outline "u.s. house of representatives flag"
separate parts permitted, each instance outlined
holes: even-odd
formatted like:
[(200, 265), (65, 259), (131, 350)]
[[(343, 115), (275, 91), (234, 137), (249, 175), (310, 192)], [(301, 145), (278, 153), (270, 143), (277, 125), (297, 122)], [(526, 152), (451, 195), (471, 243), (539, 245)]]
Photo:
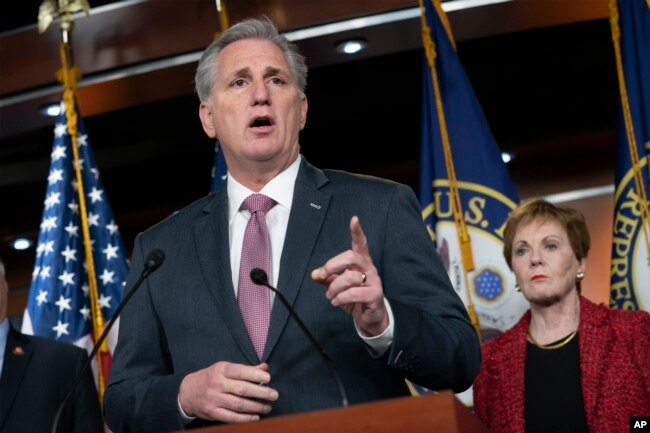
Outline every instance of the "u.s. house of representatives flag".
[(611, 276), (611, 306), (631, 310), (650, 309), (650, 211), (648, 201), (650, 190), (649, 174), (650, 154), (650, 1), (610, 0), (610, 7), (612, 32), (618, 72), (620, 99), (616, 175)]
[[(92, 348), (91, 310), (86, 257), (81, 222), (80, 207), (71, 140), (68, 131), (64, 102), (60, 113), (56, 120), (50, 168), (32, 278), (27, 306), (23, 320), (22, 332), (42, 336), (71, 343), (88, 349)], [(121, 301), (128, 268), (123, 242), (112, 214), (106, 194), (102, 185), (82, 119), (77, 115), (79, 156), (90, 237), (96, 275), (99, 306), (106, 324)], [(117, 337), (117, 325), (108, 336), (109, 351), (113, 351)]]
[[(423, 63), (423, 89), (420, 200), (423, 211), (423, 217), (456, 291), (467, 305), (471, 302), (474, 306), (484, 341), (513, 326), (528, 306), (522, 295), (514, 290), (515, 280), (502, 255), (504, 223), (510, 211), (516, 206), (518, 199), (496, 143), (455, 50), (449, 25), (438, 1), (424, 0), (426, 13), (422, 25), (426, 57)], [(454, 175), (458, 194), (457, 204), (462, 210), (462, 217), (470, 240), (474, 269), (467, 271), (468, 263), (464, 263), (460, 251), (458, 219), (454, 217), (453, 209), (455, 201), (452, 189)]]

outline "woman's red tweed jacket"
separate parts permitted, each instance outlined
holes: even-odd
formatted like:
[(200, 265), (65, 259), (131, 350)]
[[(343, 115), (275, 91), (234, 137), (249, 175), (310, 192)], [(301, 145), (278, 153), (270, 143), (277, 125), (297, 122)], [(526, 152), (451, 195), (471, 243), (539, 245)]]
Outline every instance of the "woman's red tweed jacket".
[[(630, 312), (610, 309), (603, 305), (597, 305), (580, 296), (579, 348), (582, 390), (586, 416), (590, 433), (629, 433), (629, 416), (650, 416), (650, 314), (644, 311)], [(525, 433), (524, 412), (524, 384), (525, 356), (530, 315), (529, 310), (513, 328), (483, 346), (483, 365), (474, 383), (474, 396), (475, 412), (487, 425), (492, 433)]]

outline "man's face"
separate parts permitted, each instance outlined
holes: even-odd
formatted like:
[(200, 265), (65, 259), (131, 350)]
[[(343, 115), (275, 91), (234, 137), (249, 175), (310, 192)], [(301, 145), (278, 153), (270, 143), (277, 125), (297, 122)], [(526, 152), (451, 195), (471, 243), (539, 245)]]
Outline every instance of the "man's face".
[(237, 41), (225, 47), (219, 55), (215, 82), (212, 92), (211, 104), (202, 103), (200, 107), (200, 115), (204, 130), (208, 136), (219, 139), (230, 170), (236, 170), (239, 166), (244, 168), (251, 162), (277, 161), (284, 165), (293, 161), (299, 151), (299, 132), (305, 125), (307, 110), (307, 101), (305, 96), (300, 94), (286, 59), (281, 50), (273, 42), (257, 39)]

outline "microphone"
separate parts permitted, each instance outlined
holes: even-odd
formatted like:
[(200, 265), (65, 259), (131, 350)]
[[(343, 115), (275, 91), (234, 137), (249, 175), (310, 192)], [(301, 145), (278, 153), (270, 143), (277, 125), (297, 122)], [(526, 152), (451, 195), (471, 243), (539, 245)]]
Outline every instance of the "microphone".
[(66, 404), (71, 397), (75, 389), (81, 381), (85, 372), (90, 365), (100, 347), (107, 336), (115, 321), (118, 317), (123, 309), (135, 292), (146, 278), (154, 271), (159, 268), (165, 259), (165, 255), (163, 251), (159, 249), (154, 249), (148, 255), (145, 261), (144, 268), (141, 274), (129, 292), (125, 295), (112, 317), (95, 343), (91, 352), (68, 392), (59, 406), (54, 418), (52, 425), (51, 433), (57, 433), (57, 429), (60, 417)]
[(323, 360), (331, 372), (335, 380), (339, 390), (341, 404), (344, 408), (348, 406), (348, 399), (342, 382), (332, 360), (327, 354), (311, 333), (295, 311), (288, 302), (281, 291), (269, 284), (267, 273), (263, 270), (259, 268), (253, 268), (250, 274), (251, 279), (255, 284), (265, 286), (269, 289), (274, 292), (286, 308), (290, 314), (295, 320), (303, 332), (308, 338), (320, 354)]

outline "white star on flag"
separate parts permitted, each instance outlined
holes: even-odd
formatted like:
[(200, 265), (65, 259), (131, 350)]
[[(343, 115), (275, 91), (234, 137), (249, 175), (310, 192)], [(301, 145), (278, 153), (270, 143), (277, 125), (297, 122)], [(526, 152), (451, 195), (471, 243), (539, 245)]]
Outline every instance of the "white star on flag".
[[(83, 171), (84, 169), (84, 160), (80, 158), (78, 161), (73, 161), (73, 164), (75, 168), (79, 168), (79, 170)], [(76, 186), (75, 189), (77, 189)]]
[(118, 227), (114, 222), (115, 221), (111, 220), (110, 223), (105, 226), (109, 231), (111, 235), (115, 235), (118, 231), (119, 228)]
[(55, 137), (61, 137), (66, 134), (67, 134), (67, 125), (65, 124), (61, 124), (57, 123), (56, 125), (55, 123), (54, 133)]
[(44, 254), (47, 255), (54, 252), (54, 241), (49, 241), (44, 244)]
[(62, 146), (56, 146), (51, 154), (51, 158), (55, 161), (61, 158), (66, 158), (66, 148)]
[(44, 203), (45, 204), (45, 208), (48, 209), (60, 203), (60, 193), (58, 192), (54, 192), (47, 196), (47, 197)]
[(101, 279), (103, 284), (106, 285), (114, 282), (113, 279), (115, 272), (111, 271), (107, 271), (109, 270), (105, 268), (102, 274), (99, 278)]
[(55, 303), (59, 308), (59, 313), (61, 313), (65, 310), (71, 310), (70, 301), (71, 303), (72, 298), (66, 298), (61, 294), (59, 298)]
[(79, 213), (79, 204), (74, 201), (73, 201), (68, 204), (68, 207), (73, 213), (78, 215)]
[(74, 273), (70, 273), (65, 270), (64, 269), (63, 273), (58, 276), (58, 279), (61, 281), (64, 286), (69, 284), (70, 285), (74, 285), (74, 278), (75, 274)]
[(48, 254), (53, 252), (54, 250), (53, 245), (54, 247), (54, 241), (46, 241), (48, 242), (38, 244), (36, 249), (37, 253), (37, 257), (43, 255), (48, 255)]
[(99, 226), (99, 219), (100, 215), (98, 214), (93, 214), (91, 211), (90, 213), (89, 211), (87, 220), (89, 226)]
[(60, 338), (62, 334), (68, 335), (69, 333), (68, 328), (69, 324), (67, 323), (63, 323), (59, 320), (57, 320), (57, 325), (51, 328), (57, 333), (57, 338)]
[(38, 295), (36, 299), (37, 301), (39, 306), (43, 304), (43, 303), (47, 303), (47, 298), (48, 292), (43, 290), (40, 290)]
[(54, 169), (49, 173), (48, 178), (48, 184), (51, 185), (55, 184), (55, 183), (63, 180), (63, 173), (64, 173), (62, 169)]
[(65, 261), (66, 263), (71, 260), (73, 261), (77, 261), (76, 256), (77, 251), (76, 249), (72, 249), (69, 245), (67, 245), (64, 251), (61, 251), (61, 255), (65, 257)]
[(69, 223), (64, 229), (68, 234), (70, 236), (78, 237), (78, 231), (79, 227), (75, 225), (74, 225), (72, 221), (69, 222)]
[(99, 298), (98, 300), (98, 304), (99, 302), (101, 308), (110, 308), (110, 301), (112, 297), (110, 296), (106, 296), (102, 293)]
[(117, 258), (119, 257), (117, 253), (119, 247), (115, 246), (110, 245), (112, 244), (107, 244), (107, 247), (102, 251), (106, 254), (106, 259), (109, 260), (112, 258)]
[(88, 145), (87, 144), (87, 141), (88, 135), (84, 134), (79, 134), (77, 137), (77, 143), (79, 147)]
[(44, 280), (48, 278), (50, 278), (50, 266), (45, 266), (41, 268), (40, 273), (40, 278)]
[(52, 216), (47, 218), (45, 218), (42, 222), (40, 227), (42, 228), (40, 229), (46, 232), (50, 230), (54, 229), (57, 227), (56, 220), (57, 222), (57, 218), (56, 216)]
[(40, 271), (40, 267), (39, 266), (35, 266), (32, 273), (32, 277), (33, 279), (37, 277)]
[(102, 197), (103, 191), (104, 190), (100, 190), (95, 187), (94, 186), (90, 193), (88, 193), (88, 195), (91, 199), (91, 203), (94, 203), (98, 201), (103, 201)]
[(89, 320), (90, 316), (90, 310), (87, 306), (83, 306), (83, 307), (79, 309), (80, 314), (81, 313), (85, 320)]

